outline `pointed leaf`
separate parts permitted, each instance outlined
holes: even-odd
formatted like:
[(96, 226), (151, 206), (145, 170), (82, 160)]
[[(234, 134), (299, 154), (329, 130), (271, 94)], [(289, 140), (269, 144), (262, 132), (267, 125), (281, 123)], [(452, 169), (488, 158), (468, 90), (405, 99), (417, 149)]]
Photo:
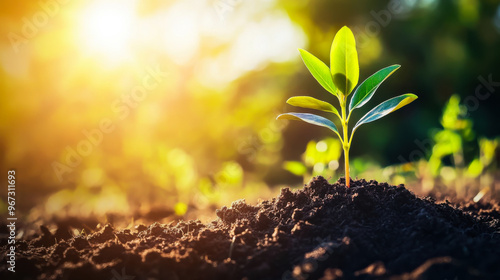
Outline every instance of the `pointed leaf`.
[(340, 118), (340, 115), (337, 109), (332, 105), (331, 104), (321, 100), (308, 96), (295, 96), (295, 97), (288, 98), (287, 103), (293, 106), (299, 107), (324, 111), (333, 113), (336, 115)]
[(406, 105), (418, 98), (415, 94), (405, 94), (390, 99), (380, 104), (374, 108), (361, 118), (356, 124), (353, 129), (353, 133), (360, 125), (375, 121), (387, 115), (392, 112), (393, 112)]
[(336, 95), (336, 89), (333, 83), (332, 76), (331, 78), (330, 70), (326, 64), (316, 57), (310, 53), (302, 49), (299, 49), (300, 54), (304, 63), (310, 72), (313, 76), (326, 90), (335, 95)]
[(359, 77), (359, 70), (358, 57), (356, 49), (356, 45), (354, 36), (352, 32), (348, 27), (345, 26), (339, 30), (334, 39), (331, 47), (330, 58), (330, 69), (334, 85), (346, 96), (350, 94), (357, 84)]
[(371, 99), (375, 92), (381, 84), (384, 81), (393, 73), (400, 68), (400, 65), (394, 65), (381, 69), (361, 83), (359, 87), (355, 91), (351, 99), (349, 106), (349, 112), (356, 108), (360, 108)]
[(278, 116), (277, 119), (281, 119), (300, 120), (311, 124), (328, 128), (335, 132), (340, 137), (338, 130), (333, 122), (323, 117), (312, 114), (306, 113), (286, 113)]
[(283, 168), (288, 171), (295, 175), (300, 176), (301, 176), (307, 173), (307, 168), (302, 162), (296, 161), (287, 161), (283, 163)]

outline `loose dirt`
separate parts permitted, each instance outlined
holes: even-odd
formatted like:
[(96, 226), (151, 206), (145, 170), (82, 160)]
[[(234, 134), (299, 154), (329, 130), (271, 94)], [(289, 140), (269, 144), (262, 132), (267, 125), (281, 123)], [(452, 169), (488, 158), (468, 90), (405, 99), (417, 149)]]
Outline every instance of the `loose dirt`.
[[(83, 279), (87, 280), (180, 279), (500, 279), (500, 206), (492, 203), (455, 205), (448, 202), (438, 203), (431, 198), (419, 198), (404, 187), (363, 180), (352, 181), (350, 189), (346, 188), (343, 178), (331, 185), (323, 177), (316, 177), (301, 189), (294, 191), (284, 187), (279, 197), (251, 206), (242, 200), (233, 202), (230, 208), (224, 207), (216, 211), (218, 218), (207, 225), (195, 220), (166, 224), (155, 223), (148, 226), (140, 225), (133, 229), (115, 229), (109, 224), (90, 235), (72, 236), (67, 227), (61, 226), (55, 233), (42, 226), (39, 235), (17, 243), (16, 273), (8, 272), (5, 260), (0, 264), (0, 279)], [(4, 260), (7, 252), (6, 237), (1, 242)], [(2, 233), (6, 232), (6, 225), (2, 225)]]

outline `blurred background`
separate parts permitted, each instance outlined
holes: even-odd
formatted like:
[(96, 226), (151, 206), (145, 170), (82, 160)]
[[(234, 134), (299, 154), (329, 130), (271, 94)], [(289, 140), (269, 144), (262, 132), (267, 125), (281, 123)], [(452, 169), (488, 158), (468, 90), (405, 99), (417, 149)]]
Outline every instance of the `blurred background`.
[[(250, 203), (273, 197), (284, 186), (299, 188), (314, 175), (322, 175), (334, 182), (344, 173), (340, 144), (328, 130), (298, 122), (275, 121), (277, 114), (299, 109), (284, 104), (288, 97), (299, 95), (308, 95), (338, 104), (313, 78), (301, 61), (297, 48), (304, 48), (327, 63), (334, 34), (344, 25), (350, 26), (356, 37), (360, 64), (360, 82), (384, 66), (401, 63), (401, 68), (379, 88), (373, 99), (352, 116), (356, 120), (378, 103), (402, 93), (416, 93), (420, 98), (404, 109), (357, 131), (351, 151), (351, 176), (405, 185), (416, 192), (439, 194), (477, 201), (500, 194), (499, 158), (500, 26), (500, 0), (393, 0), (389, 1), (275, 0), (182, 0), (174, 1), (146, 0), (96, 1), (39, 0), (33, 1), (2, 1), (0, 5), (0, 167), (5, 177), (9, 169), (16, 169), (18, 211), (30, 222), (71, 217), (96, 217), (97, 221), (134, 222), (198, 218), (204, 221), (214, 217), (214, 209), (243, 197)], [(6, 215), (6, 189), (0, 193), (0, 214)]]

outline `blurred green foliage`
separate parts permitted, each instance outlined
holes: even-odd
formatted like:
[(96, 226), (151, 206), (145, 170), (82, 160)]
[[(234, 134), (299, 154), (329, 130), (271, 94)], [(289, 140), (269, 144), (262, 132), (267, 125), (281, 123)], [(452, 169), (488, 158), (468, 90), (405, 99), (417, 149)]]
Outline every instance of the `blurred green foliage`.
[(494, 179), (496, 175), (496, 169), (497, 161), (499, 136), (495, 139), (489, 139), (482, 136), (477, 136), (473, 129), (473, 123), (471, 119), (467, 117), (467, 110), (466, 106), (460, 103), (460, 99), (458, 95), (453, 95), (445, 106), (441, 120), (442, 128), (441, 130), (434, 131), (433, 138), (434, 143), (428, 160), (421, 163), (427, 165), (427, 169), (430, 176), (424, 171), (421, 175), (425, 182), (424, 187), (428, 189), (433, 189), (436, 184), (441, 185), (441, 189), (450, 189), (462, 197), (466, 196), (470, 197), (483, 189), (492, 190), (496, 192)]
[(284, 162), (283, 167), (294, 175), (303, 177), (305, 183), (313, 176), (322, 176), (326, 178), (334, 177), (337, 175), (336, 172), (339, 167), (339, 161), (342, 151), (342, 146), (339, 139), (329, 137), (319, 141), (310, 140), (307, 144), (305, 151), (302, 155), (302, 161), (288, 161)]

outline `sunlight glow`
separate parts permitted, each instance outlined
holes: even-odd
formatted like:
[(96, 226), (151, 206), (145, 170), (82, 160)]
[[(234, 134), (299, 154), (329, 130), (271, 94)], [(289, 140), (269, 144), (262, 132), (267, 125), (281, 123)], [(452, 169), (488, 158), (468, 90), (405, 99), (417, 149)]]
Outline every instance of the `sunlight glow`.
[(167, 11), (162, 16), (163, 19), (161, 23), (164, 29), (163, 40), (164, 44), (163, 46), (169, 54), (170, 58), (178, 64), (183, 65), (193, 58), (199, 49), (200, 40), (201, 34), (199, 28), (199, 13), (193, 10), (193, 6), (188, 4), (188, 2), (180, 2), (175, 4)]
[(79, 50), (85, 59), (89, 57), (96, 59), (98, 64), (109, 66), (122, 66), (144, 61), (165, 61), (181, 66), (196, 66), (192, 77), (200, 81), (202, 85), (213, 88), (222, 88), (247, 72), (262, 68), (271, 63), (282, 63), (297, 58), (296, 47), (306, 47), (306, 38), (301, 28), (297, 27), (285, 13), (276, 12), (262, 17), (260, 16), (275, 0), (267, 0), (265, 5), (253, 6), (251, 2), (242, 3), (226, 14), (232, 24), (222, 23), (210, 4), (200, 4), (195, 0), (178, 1), (163, 5), (161, 10), (140, 14), (140, 2), (136, 0), (124, 0), (119, 2), (115, 0), (95, 0), (82, 7), (78, 14), (75, 33)]
[(135, 5), (134, 1), (95, 1), (81, 12), (78, 35), (80, 44), (84, 51), (93, 54), (98, 54), (103, 55), (106, 59), (117, 60), (122, 59), (127, 57), (129, 50), (132, 31), (135, 22), (134, 11)]
[[(282, 62), (294, 59), (298, 59), (297, 49), (288, 46), (295, 46), (298, 48), (302, 48), (306, 46), (307, 40), (302, 30), (293, 24), (290, 18), (285, 13), (276, 13), (262, 18), (258, 21), (250, 21), (242, 22), (240, 26), (234, 26), (226, 27), (233, 32), (231, 38), (234, 38), (230, 44), (227, 52), (222, 52), (210, 58), (206, 58), (200, 63), (197, 74), (200, 78), (201, 83), (206, 86), (213, 87), (218, 87), (238, 78), (244, 73), (265, 67), (271, 62)], [(219, 74), (224, 72), (224, 76)]]

